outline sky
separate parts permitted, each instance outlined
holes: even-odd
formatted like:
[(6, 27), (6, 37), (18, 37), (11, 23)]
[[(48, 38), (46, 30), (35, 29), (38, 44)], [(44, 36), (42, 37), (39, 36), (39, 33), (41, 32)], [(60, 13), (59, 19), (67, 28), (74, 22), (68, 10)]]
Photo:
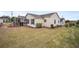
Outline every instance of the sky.
[[(67, 21), (68, 19), (71, 20), (78, 20), (79, 18), (79, 11), (57, 11), (57, 12), (61, 18), (62, 17), (64, 17)], [(18, 15), (20, 16), (24, 16), (28, 13), (38, 14), (39, 15), (43, 14), (52, 13), (54, 11), (13, 11), (13, 16), (18, 16)], [(0, 11), (0, 16), (11, 16), (11, 11)]]
[(63, 17), (68, 20), (68, 19), (71, 20), (78, 20), (79, 18), (79, 8), (77, 7), (79, 7), (78, 3), (79, 5), (79, 0), (1, 0), (0, 3), (0, 16), (11, 16), (11, 12), (9, 11), (16, 11), (14, 12), (13, 12), (13, 16), (19, 16), (17, 15), (25, 16), (27, 13), (28, 11), (30, 13), (31, 10), (31, 13), (38, 14), (43, 14), (50, 13), (54, 11), (57, 11), (60, 17)]

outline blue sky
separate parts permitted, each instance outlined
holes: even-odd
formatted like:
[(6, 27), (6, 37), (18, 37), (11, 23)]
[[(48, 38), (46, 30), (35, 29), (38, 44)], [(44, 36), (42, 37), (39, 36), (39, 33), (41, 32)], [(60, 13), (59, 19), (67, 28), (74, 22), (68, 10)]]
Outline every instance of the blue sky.
[[(59, 11), (58, 13), (60, 17), (64, 17), (66, 19), (74, 20), (78, 20), (79, 18), (79, 11)], [(17, 15), (25, 16), (27, 13), (26, 11), (14, 11), (13, 14), (13, 16), (19, 16)], [(37, 14), (42, 14), (51, 13), (53, 11), (28, 11), (28, 13), (32, 13)], [(11, 12), (9, 11), (0, 11), (0, 16), (11, 16)]]

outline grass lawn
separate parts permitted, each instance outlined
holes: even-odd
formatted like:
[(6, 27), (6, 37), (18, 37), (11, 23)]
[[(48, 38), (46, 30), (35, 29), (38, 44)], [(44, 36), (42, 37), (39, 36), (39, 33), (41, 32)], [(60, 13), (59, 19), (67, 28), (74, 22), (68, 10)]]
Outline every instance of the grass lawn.
[(21, 27), (18, 27), (14, 28), (0, 28), (0, 47), (5, 48), (19, 48), (17, 47), (22, 48), (26, 47), (33, 48), (41, 48), (39, 47), (43, 48), (47, 48), (58, 47), (78, 47), (79, 43), (79, 39), (78, 41), (79, 38), (78, 36), (79, 34), (79, 28), (73, 28), (75, 27), (70, 28), (66, 28), (64, 27), (51, 29), (45, 28), (41, 28), (37, 29), (39, 28), (35, 28)]

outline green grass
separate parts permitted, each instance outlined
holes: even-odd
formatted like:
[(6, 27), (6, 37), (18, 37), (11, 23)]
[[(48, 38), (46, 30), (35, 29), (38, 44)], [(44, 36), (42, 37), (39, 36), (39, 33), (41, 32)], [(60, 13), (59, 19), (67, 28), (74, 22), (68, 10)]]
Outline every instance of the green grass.
[(2, 48), (6, 47), (4, 48), (22, 48), (26, 47), (29, 48), (27, 47), (32, 48), (41, 48), (39, 47), (44, 48), (50, 48), (55, 47), (59, 48), (57, 47), (63, 48), (68, 47), (66, 48), (71, 47), (73, 48), (74, 47), (79, 47), (78, 44), (79, 46), (79, 36), (78, 38), (79, 34), (79, 28), (74, 27), (68, 28), (63, 27), (51, 29), (45, 28), (35, 28), (21, 27), (17, 27), (15, 28), (0, 28), (0, 47)]

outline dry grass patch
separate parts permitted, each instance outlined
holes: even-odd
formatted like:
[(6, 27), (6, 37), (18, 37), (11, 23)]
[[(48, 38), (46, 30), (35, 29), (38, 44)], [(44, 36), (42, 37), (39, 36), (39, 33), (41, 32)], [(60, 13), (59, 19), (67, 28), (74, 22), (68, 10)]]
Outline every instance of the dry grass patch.
[(71, 41), (67, 38), (69, 37), (71, 33), (70, 34), (70, 30), (73, 31), (75, 31), (71, 29), (73, 28), (64, 28), (64, 27), (52, 29), (45, 28), (41, 28), (37, 29), (39, 28), (35, 28), (21, 27), (16, 27), (14, 28), (0, 28), (0, 47), (16, 47), (14, 48), (18, 47), (16, 48), (21, 47), (19, 48), (26, 47), (31, 47), (29, 48), (35, 47), (33, 48), (38, 47), (38, 48), (43, 47), (43, 48), (50, 47), (75, 47), (74, 44), (73, 44), (68, 41)]

